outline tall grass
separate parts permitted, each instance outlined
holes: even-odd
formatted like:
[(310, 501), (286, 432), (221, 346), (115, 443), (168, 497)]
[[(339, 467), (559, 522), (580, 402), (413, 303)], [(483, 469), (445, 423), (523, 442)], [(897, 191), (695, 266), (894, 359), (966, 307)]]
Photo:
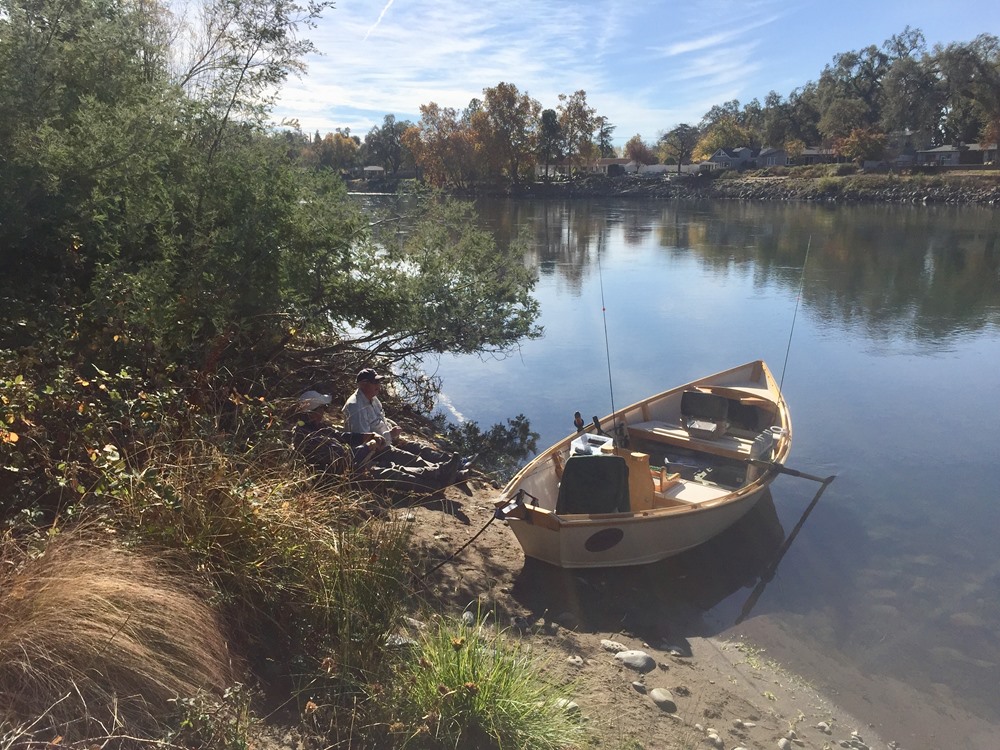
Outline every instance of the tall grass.
[(527, 651), (508, 641), (503, 633), (461, 623), (441, 622), (423, 638), (418, 654), (404, 664), (394, 684), (394, 722), (388, 727), (398, 747), (474, 749), (526, 748), (552, 750), (574, 746), (582, 739), (582, 727), (577, 716), (567, 709), (566, 693), (562, 688), (543, 679), (540, 667)]
[(183, 551), (213, 584), (237, 649), (247, 655), (252, 665), (276, 690), (301, 696), (301, 702), (321, 690), (357, 696), (383, 667), (386, 636), (399, 626), (408, 590), (408, 535), (404, 523), (371, 517), (365, 510), (365, 498), (354, 488), (328, 481), (318, 486), (308, 474), (296, 470), (293, 453), (232, 456), (204, 442), (190, 442), (159, 453), (164, 457), (148, 467), (122, 502), (121, 513), (134, 534), (148, 542)]
[(8, 564), (0, 580), (0, 724), (6, 724), (8, 736), (40, 734), (81, 738), (103, 735), (154, 733), (173, 708), (170, 700), (204, 691), (220, 691), (233, 679), (230, 658), (220, 619), (188, 577), (153, 555), (125, 550), (105, 537), (56, 536), (40, 556), (15, 558), (13, 546), (8, 543), (4, 560)]

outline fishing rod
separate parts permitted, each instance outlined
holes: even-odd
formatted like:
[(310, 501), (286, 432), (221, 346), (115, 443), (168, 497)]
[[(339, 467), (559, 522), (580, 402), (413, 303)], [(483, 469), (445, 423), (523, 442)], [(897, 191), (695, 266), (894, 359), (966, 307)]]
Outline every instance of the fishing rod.
[[(597, 254), (597, 262), (599, 273), (599, 280), (601, 296), (602, 310), (602, 317), (604, 330), (609, 382), (609, 387), (612, 417), (614, 421), (613, 435), (619, 435), (618, 418), (615, 409), (610, 351), (605, 300), (603, 284), (603, 277), (600, 253), (600, 245)], [(594, 416), (593, 423), (599, 434), (603, 434), (601, 427), (596, 416)]]
[(811, 234), (807, 243), (807, 248), (801, 272), (800, 281), (800, 285), (797, 296), (784, 360), (779, 385), (779, 392), (783, 393), (782, 389), (785, 373), (787, 366), (794, 329), (798, 310), (804, 287), (805, 273), (811, 247)]

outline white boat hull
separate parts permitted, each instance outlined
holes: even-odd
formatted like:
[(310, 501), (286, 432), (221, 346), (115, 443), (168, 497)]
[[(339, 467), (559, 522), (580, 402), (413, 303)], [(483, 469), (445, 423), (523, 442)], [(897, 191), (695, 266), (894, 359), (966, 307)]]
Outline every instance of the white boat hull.
[(526, 555), (563, 568), (617, 567), (652, 563), (683, 552), (715, 537), (751, 510), (765, 491), (765, 488), (718, 508), (678, 514), (662, 514), (658, 517), (631, 516), (626, 518), (567, 522), (554, 530), (526, 520), (509, 519), (510, 526)]

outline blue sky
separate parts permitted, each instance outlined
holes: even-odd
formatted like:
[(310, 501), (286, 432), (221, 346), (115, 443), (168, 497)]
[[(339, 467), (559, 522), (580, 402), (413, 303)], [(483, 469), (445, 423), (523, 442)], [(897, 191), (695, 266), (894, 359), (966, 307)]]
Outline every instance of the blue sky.
[(980, 33), (1000, 34), (1000, 16), (996, 0), (840, 0), (836, 2), (780, 0), (499, 0), (339, 0), (315, 29), (304, 32), (323, 54), (309, 58), (307, 74), (286, 84), (275, 112), (277, 118), (296, 118), (306, 133), (345, 127), (362, 137), (389, 112), (399, 119), (419, 120), (419, 105), (431, 102), (462, 109), (486, 87), (508, 80), (549, 108), (556, 108), (559, 94), (585, 89), (590, 104), (616, 126), (615, 143), (621, 145), (636, 132), (648, 140), (682, 122), (696, 124), (710, 107), (735, 98), (744, 103), (775, 89), (783, 96), (818, 76), (835, 54), (882, 42), (908, 25), (922, 30), (929, 45), (971, 40)]

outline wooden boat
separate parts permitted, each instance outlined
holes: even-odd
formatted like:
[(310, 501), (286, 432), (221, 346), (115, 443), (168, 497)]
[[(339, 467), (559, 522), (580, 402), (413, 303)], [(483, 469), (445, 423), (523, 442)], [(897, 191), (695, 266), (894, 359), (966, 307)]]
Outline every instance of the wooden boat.
[(595, 421), (580, 433), (566, 437), (529, 462), (506, 486), (496, 504), (496, 516), (507, 521), (527, 556), (564, 568), (615, 567), (650, 563), (683, 552), (716, 536), (751, 510), (781, 469), (790, 451), (792, 431), (788, 408), (772, 375), (763, 361), (758, 360), (670, 389)]

